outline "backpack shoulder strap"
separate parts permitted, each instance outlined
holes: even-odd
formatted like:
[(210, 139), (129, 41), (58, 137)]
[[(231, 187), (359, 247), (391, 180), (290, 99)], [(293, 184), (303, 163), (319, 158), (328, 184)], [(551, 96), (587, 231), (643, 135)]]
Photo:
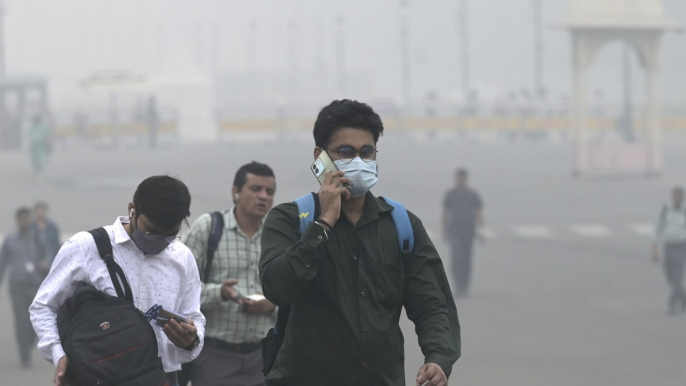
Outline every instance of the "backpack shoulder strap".
[[(307, 193), (293, 201), (297, 204), (301, 236), (306, 231), (307, 226), (317, 218), (320, 210), (319, 206), (319, 202), (315, 193)], [(273, 330), (273, 334), (278, 334), (284, 336), (290, 313), (290, 305), (279, 307), (277, 313), (277, 320)]]
[(133, 299), (132, 292), (121, 267), (114, 261), (112, 247), (109, 236), (106, 230), (103, 227), (94, 229), (89, 232), (93, 237), (100, 255), (105, 262), (118, 297), (123, 298), (133, 304)]
[(298, 198), (293, 201), (297, 204), (299, 217), (300, 227), (300, 233), (303, 234), (310, 223), (314, 221), (319, 212), (318, 203), (315, 193), (309, 193)]
[(224, 226), (224, 220), (223, 215), (220, 211), (211, 212), (211, 224), (210, 233), (208, 237), (206, 259), (203, 280), (205, 283), (209, 282), (213, 258), (219, 244), (219, 242), (223, 234)]
[(408, 212), (407, 211), (403, 204), (386, 197), (379, 197), (394, 208), (391, 212), (392, 218), (394, 222), (398, 236), (400, 247), (404, 254), (407, 256), (414, 250), (414, 235)]

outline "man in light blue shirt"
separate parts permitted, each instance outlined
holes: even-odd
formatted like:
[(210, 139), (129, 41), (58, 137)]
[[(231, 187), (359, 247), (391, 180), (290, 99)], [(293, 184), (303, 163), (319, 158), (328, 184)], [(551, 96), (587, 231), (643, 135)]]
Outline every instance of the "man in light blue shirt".
[(662, 209), (657, 223), (653, 248), (653, 261), (658, 264), (660, 260), (660, 245), (663, 247), (665, 273), (672, 292), (669, 298), (669, 313), (673, 314), (686, 311), (686, 293), (683, 287), (683, 280), (686, 257), (686, 209), (684, 205), (684, 188), (675, 186), (672, 191), (672, 203), (665, 205)]

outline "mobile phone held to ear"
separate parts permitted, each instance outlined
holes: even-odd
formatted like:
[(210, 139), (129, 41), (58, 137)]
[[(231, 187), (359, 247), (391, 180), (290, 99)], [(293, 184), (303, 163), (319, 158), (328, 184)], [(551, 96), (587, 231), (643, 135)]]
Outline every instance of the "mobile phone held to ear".
[(326, 151), (323, 150), (311, 166), (310, 168), (313, 173), (322, 186), (327, 176), (327, 171), (336, 172), (338, 170)]

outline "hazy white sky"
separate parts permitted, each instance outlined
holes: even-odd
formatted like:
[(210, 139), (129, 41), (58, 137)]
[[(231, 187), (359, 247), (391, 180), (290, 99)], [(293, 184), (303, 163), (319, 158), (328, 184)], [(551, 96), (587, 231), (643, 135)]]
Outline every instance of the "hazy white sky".
[[(318, 70), (336, 77), (336, 15), (344, 16), (345, 60), (347, 70), (368, 74), (376, 97), (398, 98), (401, 90), (400, 14), (397, 0), (350, 0), (332, 1), (310, 0), (186, 0), (59, 0), (6, 0), (6, 19), (8, 68), (11, 73), (48, 75), (54, 92), (98, 70), (115, 68), (132, 69), (148, 74), (192, 61), (209, 71), (213, 63), (223, 72), (248, 72), (251, 67), (260, 72), (284, 72), (294, 65), (301, 74)], [(510, 91), (533, 87), (533, 45), (532, 2), (528, 0), (471, 0), (470, 5), (471, 83), (485, 96), (501, 95)], [(459, 77), (458, 0), (410, 0), (412, 69), (412, 97), (420, 100), (428, 90), (436, 90), (441, 97), (458, 95), (461, 87)], [(569, 36), (565, 31), (547, 28), (545, 34), (545, 81), (554, 96), (571, 93)], [(665, 102), (686, 103), (686, 74), (682, 70), (686, 65), (686, 36), (671, 34), (665, 39)], [(620, 48), (617, 43), (601, 53), (592, 74), (593, 87), (605, 90), (606, 100), (619, 100), (621, 88)], [(564, 17), (568, 0), (544, 0), (545, 23), (552, 23)], [(686, 1), (667, 0), (663, 3), (672, 17), (686, 24)], [(295, 41), (293, 61), (288, 60), (289, 41)], [(251, 40), (254, 44), (254, 54), (250, 53)]]

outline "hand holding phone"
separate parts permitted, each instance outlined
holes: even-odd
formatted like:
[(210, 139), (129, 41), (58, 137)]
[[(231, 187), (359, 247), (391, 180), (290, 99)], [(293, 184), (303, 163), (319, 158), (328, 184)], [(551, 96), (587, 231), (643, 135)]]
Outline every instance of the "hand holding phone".
[[(178, 313), (172, 311), (166, 310), (162, 308), (159, 313), (157, 324), (162, 325), (167, 323), (173, 319), (177, 321), (177, 323), (188, 323), (188, 318), (185, 316)], [(163, 320), (166, 319), (166, 322)]]
[(338, 220), (340, 215), (342, 198), (350, 199), (350, 193), (346, 186), (351, 182), (344, 176), (345, 172), (338, 171), (333, 162), (326, 151), (322, 150), (321, 154), (316, 159), (311, 168), (321, 185), (319, 193), (320, 211), (320, 218), (333, 227)]
[[(320, 185), (324, 185), (328, 173), (338, 172), (338, 170), (334, 163), (331, 159), (326, 151), (322, 149), (322, 151), (311, 166), (311, 169), (320, 184)], [(342, 182), (340, 186), (343, 186)]]
[(172, 320), (174, 320), (178, 323), (188, 323), (189, 319), (185, 316), (178, 313), (172, 311), (166, 310), (160, 305), (153, 305), (148, 311), (143, 314), (149, 320), (155, 320), (158, 326), (163, 327)]

